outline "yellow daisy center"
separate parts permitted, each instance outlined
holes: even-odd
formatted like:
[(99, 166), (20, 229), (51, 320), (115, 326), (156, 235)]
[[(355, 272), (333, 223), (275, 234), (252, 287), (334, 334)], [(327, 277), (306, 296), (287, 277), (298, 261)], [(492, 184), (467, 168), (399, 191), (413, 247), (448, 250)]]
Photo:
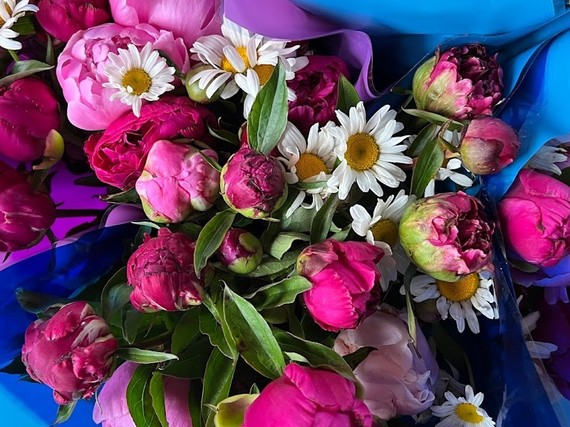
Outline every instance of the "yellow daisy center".
[(460, 403), (455, 409), (456, 414), (461, 420), (475, 424), (478, 424), (482, 422), (484, 418), (477, 412), (477, 408), (475, 405), (468, 403)]
[(344, 156), (349, 166), (356, 171), (365, 171), (371, 169), (378, 159), (380, 154), (380, 151), (375, 139), (371, 135), (364, 133), (359, 133), (349, 137), (347, 141), (347, 149)]
[[(250, 68), (250, 65), (247, 52), (247, 47), (243, 46), (235, 47), (237, 52), (242, 59), (244, 63), (246, 68)], [(221, 62), (221, 68), (226, 71), (234, 74), (239, 73), (233, 66), (229, 60), (223, 55)], [(260, 79), (261, 81), (261, 76)]]
[(386, 243), (392, 247), (396, 244), (397, 240), (398, 232), (398, 225), (393, 221), (389, 219), (382, 219), (375, 224), (371, 227), (371, 231), (376, 241), (382, 241)]
[(436, 280), (436, 284), (440, 294), (450, 301), (458, 302), (463, 301), (468, 301), (477, 292), (480, 283), (478, 275), (479, 274), (474, 273), (467, 275), (454, 282), (445, 282), (447, 281)]
[(121, 83), (123, 87), (131, 88), (130, 94), (131, 93), (138, 96), (148, 91), (151, 87), (152, 81), (150, 77), (146, 71), (140, 68), (135, 68), (126, 72), (123, 77)]
[(267, 83), (271, 76), (275, 67), (273, 65), (265, 64), (259, 64), (261, 65), (256, 65), (253, 69), (257, 74), (259, 78), (261, 87)]
[(296, 174), (300, 182), (301, 181), (316, 176), (321, 172), (327, 173), (328, 171), (327, 167), (324, 161), (318, 156), (314, 154), (310, 153), (302, 153), (300, 157), (295, 166), (296, 168)]

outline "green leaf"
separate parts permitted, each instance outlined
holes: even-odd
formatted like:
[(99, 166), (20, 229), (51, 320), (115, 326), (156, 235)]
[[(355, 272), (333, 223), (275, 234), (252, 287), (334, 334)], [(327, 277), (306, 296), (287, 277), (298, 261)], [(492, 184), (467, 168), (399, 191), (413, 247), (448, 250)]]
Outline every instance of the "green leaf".
[(207, 155), (202, 151), (199, 151), (200, 156), (214, 169), (219, 172), (222, 170), (222, 167), (212, 158)]
[(348, 236), (352, 228), (352, 227), (351, 223), (345, 227), (332, 235), (331, 238), (332, 239), (339, 241), (345, 241)]
[(353, 371), (371, 352), (377, 349), (373, 347), (361, 347), (361, 348), (350, 354), (343, 356), (344, 359), (348, 364)]
[(12, 30), (16, 32), (21, 36), (33, 34), (35, 30), (32, 19), (32, 15), (28, 14), (19, 18), (10, 28)]
[(279, 282), (267, 285), (259, 289), (253, 294), (248, 297), (253, 305), (260, 311), (265, 309), (279, 307), (288, 304), (293, 303), (298, 295), (310, 289), (312, 285), (310, 281), (304, 277), (300, 276), (295, 276), (293, 277), (287, 278)]
[(309, 241), (309, 236), (301, 233), (293, 232), (282, 232), (275, 237), (273, 241), (268, 248), (266, 252), (270, 255), (279, 260), (283, 257), (283, 256), (291, 247), (294, 242), (298, 240), (305, 241)]
[(172, 353), (179, 355), (200, 335), (199, 324), (199, 317), (200, 307), (194, 307), (184, 313), (174, 329), (171, 340), (171, 349)]
[(142, 349), (136, 348), (119, 348), (116, 352), (117, 356), (124, 359), (141, 364), (153, 364), (166, 361), (173, 360), (178, 360), (179, 358), (174, 354), (163, 352)]
[(70, 303), (68, 299), (52, 295), (26, 290), (18, 287), (15, 292), (17, 301), (21, 308), (29, 313), (38, 314), (42, 313), (52, 305), (62, 305)]
[(417, 346), (417, 339), (416, 322), (415, 315), (413, 310), (412, 299), (410, 288), (411, 282), (416, 272), (416, 267), (414, 264), (410, 263), (404, 275), (403, 285), (404, 285), (406, 299), (407, 317), (408, 331), (412, 340), (414, 346)]
[(52, 425), (56, 425), (64, 422), (68, 420), (72, 414), (75, 408), (78, 401), (72, 401), (72, 402), (66, 405), (59, 405), (57, 413), (56, 418)]
[(281, 222), (281, 226), (283, 230), (291, 231), (296, 232), (309, 232), (311, 229), (311, 225), (317, 213), (316, 209), (309, 209), (299, 208), (294, 211), (289, 217), (282, 217)]
[(431, 141), (437, 137), (438, 131), (438, 126), (431, 124), (426, 126), (421, 130), (413, 141), (408, 149), (407, 155), (413, 158), (418, 156), (424, 149), (427, 143)]
[(237, 359), (231, 359), (226, 357), (218, 348), (214, 348), (207, 363), (206, 370), (203, 383), (204, 385), (202, 397), (202, 417), (205, 422), (211, 416), (213, 416), (213, 412), (207, 409), (207, 405), (211, 405), (215, 406), (224, 399), (228, 397), (234, 374), (237, 363)]
[(361, 101), (359, 96), (354, 87), (347, 78), (343, 75), (341, 75), (338, 84), (338, 93), (337, 110), (339, 110), (346, 114), (348, 114), (351, 107), (354, 107)]
[(122, 204), (131, 204), (140, 202), (140, 198), (138, 194), (134, 188), (129, 190), (108, 195), (104, 196), (100, 196), (101, 200), (109, 203)]
[(272, 257), (264, 257), (262, 263), (252, 272), (244, 276), (249, 277), (256, 278), (275, 275), (283, 272), (288, 269), (295, 264), (300, 251), (295, 251), (291, 252), (287, 252), (280, 261)]
[(309, 341), (299, 338), (287, 332), (279, 330), (274, 330), (274, 334), (282, 350), (289, 353), (296, 353), (306, 358), (311, 366), (317, 368), (328, 368), (333, 370), (351, 381), (355, 381), (356, 379), (352, 370), (346, 361), (340, 355), (330, 348), (320, 343)]
[[(108, 319), (118, 310), (120, 310), (127, 303), (121, 304), (121, 296), (122, 292), (119, 290), (123, 287), (120, 285), (126, 286), (127, 280), (126, 267), (122, 267), (114, 273), (104, 286), (101, 295), (101, 310), (103, 318)], [(113, 296), (111, 296), (111, 290), (116, 287), (120, 287), (118, 290), (113, 292)]]
[(149, 366), (145, 365), (136, 368), (128, 385), (126, 395), (129, 412), (134, 422), (137, 427), (162, 427), (152, 405), (152, 399), (149, 388), (151, 376), (154, 370), (154, 365)]
[(27, 373), (26, 367), (22, 361), (21, 356), (22, 355), (18, 355), (7, 365), (1, 368), (0, 369), (0, 373), (12, 374), (21, 375), (26, 375)]
[(223, 294), (223, 318), (236, 344), (238, 350), (246, 362), (261, 374), (271, 379), (279, 377), (282, 373), (285, 366), (284, 358), (280, 348), (267, 323), (257, 311), (253, 305), (235, 293), (226, 285)]
[(413, 172), (411, 184), (411, 192), (419, 198), (423, 197), (424, 192), (430, 180), (434, 178), (439, 169), (443, 165), (444, 157), (444, 150), (437, 138), (435, 138), (426, 144), (424, 149), (419, 156)]
[(180, 354), (178, 354), (179, 360), (169, 362), (165, 367), (160, 370), (163, 375), (187, 379), (201, 379), (203, 377), (208, 359), (212, 350), (212, 347), (206, 337), (201, 337), (193, 342)]
[(12, 74), (0, 79), (0, 87), (8, 85), (15, 81), (28, 76), (45, 71), (49, 71), (55, 67), (40, 61), (34, 60), (23, 60), (15, 63), (12, 70)]
[(194, 255), (194, 266), (196, 274), (199, 276), (201, 271), (206, 265), (210, 257), (214, 254), (221, 244), (225, 235), (230, 228), (236, 215), (236, 213), (230, 210), (226, 210), (218, 213), (204, 226), (199, 235), (196, 244)]
[(131, 224), (135, 225), (142, 226), (158, 230), (162, 227), (161, 226), (151, 221), (132, 221)]
[(174, 224), (170, 227), (173, 231), (182, 233), (187, 235), (193, 239), (193, 241), (197, 239), (202, 229), (202, 227), (197, 224), (190, 222), (185, 222), (178, 224)]
[(297, 188), (305, 190), (315, 189), (319, 189), (323, 188), (326, 184), (327, 181), (315, 181), (311, 182), (297, 182), (295, 185)]
[[(207, 310), (202, 309), (199, 313), (199, 327), (200, 331), (203, 334), (207, 335), (211, 344), (216, 347), (227, 357), (232, 359), (237, 357), (237, 351), (233, 343), (229, 344), (225, 336), (221, 325), (212, 314)], [(221, 315), (220, 320), (221, 322)]]
[(159, 421), (162, 427), (170, 427), (166, 418), (165, 400), (163, 376), (155, 371), (151, 377), (149, 385), (149, 391), (151, 398), (152, 406)]
[(442, 124), (448, 122), (450, 123), (449, 128), (451, 130), (460, 130), (465, 126), (460, 122), (451, 120), (447, 117), (434, 113), (418, 109), (401, 109), (406, 113), (415, 117), (418, 117), (427, 121), (431, 123), (438, 124)]
[(288, 114), (287, 87), (285, 79), (285, 70), (281, 64), (277, 64), (270, 79), (260, 90), (252, 106), (247, 123), (248, 140), (251, 148), (264, 154), (269, 154), (277, 144), (286, 127)]
[(331, 227), (333, 217), (339, 202), (338, 196), (336, 193), (329, 196), (321, 208), (315, 216), (311, 224), (310, 240), (312, 244), (318, 243), (326, 239)]
[(124, 316), (122, 328), (123, 332), (123, 338), (130, 344), (134, 343), (144, 314), (134, 309), (131, 309), (123, 311)]
[(229, 143), (233, 145), (240, 146), (240, 141), (236, 133), (227, 130), (222, 128), (213, 128), (208, 123), (208, 130), (209, 134), (216, 138)]

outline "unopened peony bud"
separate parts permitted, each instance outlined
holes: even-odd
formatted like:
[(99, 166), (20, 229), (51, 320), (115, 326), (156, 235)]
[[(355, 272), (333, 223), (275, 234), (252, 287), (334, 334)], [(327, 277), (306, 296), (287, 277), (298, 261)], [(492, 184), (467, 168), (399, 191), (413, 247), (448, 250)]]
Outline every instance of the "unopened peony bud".
[(214, 420), (215, 427), (240, 427), (243, 425), (244, 417), (246, 411), (252, 403), (260, 394), (241, 394), (239, 395), (231, 396), (220, 402), (217, 406), (217, 411)]
[(225, 87), (223, 84), (211, 97), (206, 96), (207, 88), (199, 88), (199, 80), (189, 84), (191, 78), (199, 72), (210, 67), (203, 65), (205, 66), (199, 66), (189, 71), (184, 80), (185, 85), (189, 98), (196, 102), (203, 104), (208, 104), (217, 101)]
[(263, 251), (261, 243), (254, 235), (243, 229), (237, 228), (233, 228), (227, 232), (218, 250), (218, 258), (223, 265), (229, 270), (235, 273), (242, 274), (246, 274), (255, 270), (260, 263), (263, 255)]

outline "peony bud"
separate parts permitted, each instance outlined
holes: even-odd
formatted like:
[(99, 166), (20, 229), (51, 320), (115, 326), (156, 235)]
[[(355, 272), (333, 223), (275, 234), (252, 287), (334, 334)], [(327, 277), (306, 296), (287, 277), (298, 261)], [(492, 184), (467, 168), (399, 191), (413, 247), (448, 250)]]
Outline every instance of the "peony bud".
[(56, 211), (52, 199), (46, 194), (35, 190), (24, 175), (0, 161), (0, 252), (11, 252), (26, 249), (35, 245), (42, 239), (55, 220)]
[(217, 410), (214, 420), (215, 427), (240, 427), (243, 425), (244, 417), (246, 411), (252, 403), (260, 394), (241, 394), (239, 395), (231, 396), (218, 403)]
[(50, 319), (38, 319), (27, 328), (25, 335), (25, 340), (22, 350), (22, 360), (31, 378), (52, 387), (55, 401), (61, 406), (82, 398), (88, 399), (93, 395), (100, 384), (109, 373), (117, 346), (117, 340), (113, 337), (106, 321), (96, 315), (92, 307), (85, 302), (77, 301), (64, 306)]
[[(181, 222), (194, 211), (205, 211), (212, 207), (219, 193), (219, 172), (214, 168), (203, 158), (198, 149), (191, 146), (178, 144), (163, 139), (154, 143), (149, 152), (143, 172), (136, 182), (135, 188), (141, 199), (144, 210), (148, 217), (153, 221), (161, 223), (174, 223)], [(203, 150), (204, 154), (217, 161), (217, 154), (212, 149)]]
[(326, 330), (335, 331), (355, 328), (365, 318), (373, 313), (381, 297), (380, 280), (381, 276), (377, 266), (384, 254), (383, 250), (373, 245), (363, 242), (341, 242), (330, 239), (323, 242), (309, 246), (302, 251), (297, 260), (297, 269), (300, 275), (305, 277), (313, 284), (312, 288), (303, 294), (304, 300), (308, 310), (318, 325)]
[(425, 272), (436, 279), (451, 282), (458, 280), (461, 276), (480, 271), (491, 262), (492, 236), (494, 229), (494, 224), (488, 221), (483, 211), (483, 206), (479, 200), (462, 192), (456, 193), (442, 193), (431, 197), (420, 199), (408, 207), (402, 217), (399, 227), (400, 243), (415, 264)]
[(195, 242), (183, 233), (173, 233), (166, 228), (161, 228), (154, 239), (146, 234), (144, 243), (132, 254), (127, 263), (127, 281), (134, 289), (130, 296), (131, 303), (137, 310), (145, 312), (186, 310), (197, 304), (201, 304), (203, 286), (202, 282), (196, 277), (193, 261)]
[(238, 274), (246, 274), (251, 272), (257, 268), (261, 261), (263, 254), (263, 249), (260, 241), (252, 234), (241, 228), (233, 228), (227, 232), (218, 250), (218, 258), (223, 265), (229, 270)]
[(209, 68), (208, 66), (204, 65), (191, 69), (187, 74), (184, 81), (185, 85), (189, 98), (196, 102), (203, 104), (208, 104), (217, 101), (225, 87), (223, 84), (210, 98), (206, 94), (206, 88), (199, 88), (199, 80), (189, 84), (191, 78), (199, 72)]
[(508, 125), (498, 118), (484, 117), (485, 118), (475, 119), (471, 121), (463, 138), (461, 143), (460, 150), (462, 160), (465, 165), (471, 172), (481, 175), (485, 175), (497, 173), (506, 166), (512, 163), (518, 152), (520, 145), (516, 132)]
[(231, 157), (223, 168), (221, 174), (221, 189), (222, 195), (227, 204), (236, 211), (246, 217), (256, 219), (268, 217), (284, 203), (287, 196), (287, 186), (284, 169), (280, 162), (271, 156), (267, 156), (255, 151), (248, 147), (243, 147)]
[(482, 45), (473, 44), (459, 47), (455, 47), (433, 57), (418, 68), (413, 79), (413, 94), (417, 107), (421, 109), (441, 114), (447, 117), (458, 120), (469, 119), (482, 115), (491, 115), (493, 107), (501, 100), (503, 87), (502, 77), (503, 71), (496, 59), (497, 55), (489, 56)]

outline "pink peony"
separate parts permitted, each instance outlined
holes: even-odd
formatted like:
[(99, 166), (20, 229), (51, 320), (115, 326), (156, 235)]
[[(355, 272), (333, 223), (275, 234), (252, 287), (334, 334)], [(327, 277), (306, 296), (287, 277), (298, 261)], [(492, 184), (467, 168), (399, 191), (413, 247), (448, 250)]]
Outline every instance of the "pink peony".
[(215, 120), (213, 114), (204, 107), (196, 104), (185, 97), (166, 97), (158, 101), (142, 106), (140, 117), (136, 117), (132, 112), (121, 117), (113, 122), (104, 133), (92, 135), (85, 144), (85, 150), (91, 167), (102, 182), (126, 190), (132, 188), (143, 170), (149, 150), (156, 141), (164, 139), (173, 139), (177, 137), (183, 137), (191, 139), (208, 139), (207, 123)]
[(418, 353), (409, 334), (407, 324), (395, 313), (378, 311), (363, 321), (356, 329), (342, 331), (337, 337), (334, 347), (335, 351), (344, 356), (364, 347), (376, 347), (354, 370), (355, 375), (364, 388), (364, 401), (373, 414), (383, 420), (387, 420), (399, 415), (415, 415), (429, 408), (434, 400), (433, 387), (438, 374), (438, 367), (422, 332), (418, 329)]
[(103, 87), (103, 83), (109, 82), (105, 73), (105, 69), (109, 61), (109, 53), (117, 53), (118, 49), (125, 49), (129, 43), (141, 47), (150, 41), (154, 50), (163, 50), (184, 73), (189, 70), (188, 48), (180, 38), (175, 38), (171, 32), (156, 29), (148, 24), (142, 24), (131, 28), (112, 23), (105, 24), (75, 33), (69, 41), (59, 57), (56, 71), (57, 77), (68, 105), (67, 112), (69, 121), (77, 127), (86, 130), (103, 130), (122, 115), (131, 110), (131, 107), (118, 100), (109, 100), (115, 89)]
[[(174, 223), (183, 221), (192, 211), (205, 211), (212, 207), (219, 193), (219, 179), (220, 173), (207, 162), (200, 154), (198, 149), (188, 145), (177, 144), (166, 140), (159, 140), (153, 144), (149, 152), (143, 172), (136, 182), (135, 188), (141, 199), (145, 212), (150, 219), (156, 222), (167, 223)], [(201, 151), (217, 162), (218, 158), (216, 152), (210, 149)]]
[(570, 253), (570, 187), (555, 178), (523, 168), (514, 184), (499, 205), (499, 216), (507, 247), (527, 262), (542, 267), (551, 267), (555, 265), (565, 256)]
[(308, 310), (318, 324), (324, 329), (332, 331), (355, 328), (365, 318), (373, 313), (381, 297), (380, 278), (380, 272), (376, 266), (385, 253), (380, 248), (364, 242), (341, 242), (331, 239), (309, 246), (302, 251), (297, 261), (297, 269), (300, 275), (306, 277), (313, 284), (312, 288), (303, 294), (304, 300)]
[(294, 364), (289, 364), (285, 369), (283, 375), (266, 386), (245, 412), (245, 418), (242, 427), (265, 427), (269, 426), (292, 427), (313, 427), (320, 426), (349, 427), (372, 427), (373, 423), (372, 415), (364, 403), (355, 396), (356, 391), (354, 383), (333, 372), (319, 369), (315, 369)]
[(110, 0), (112, 14), (116, 23), (127, 26), (135, 26), (139, 24), (147, 23), (159, 28), (172, 32), (175, 37), (181, 37), (189, 49), (198, 37), (220, 33), (221, 22), (217, 14), (219, 0)]
[(39, 158), (44, 151), (46, 144), (45, 140), (51, 129), (60, 129), (60, 120), (57, 100), (51, 88), (43, 81), (33, 78), (24, 78), (15, 81), (9, 85), (0, 87), (0, 154), (18, 161), (30, 161)]
[(68, 41), (76, 32), (90, 28), (110, 21), (109, 4), (108, 0), (41, 0), (37, 3), (40, 10), (35, 14), (39, 23), (49, 34), (58, 39), (64, 41)]
[[(131, 362), (125, 362), (118, 367), (102, 387), (93, 410), (93, 421), (103, 427), (136, 427), (128, 408), (126, 394), (129, 383), (138, 365)], [(167, 376), (163, 376), (165, 413), (169, 427), (192, 427), (192, 423), (188, 405), (190, 381)]]
[(25, 340), (22, 350), (22, 359), (31, 378), (52, 387), (55, 401), (61, 405), (67, 404), (74, 400), (90, 398), (110, 371), (118, 341), (112, 335), (108, 324), (103, 319), (96, 315), (92, 307), (85, 302), (77, 301), (64, 306), (50, 319), (38, 319), (27, 328), (25, 335)]
[(220, 246), (217, 251), (217, 256), (222, 265), (231, 271), (240, 274), (246, 274), (255, 270), (261, 262), (263, 254), (263, 248), (261, 242), (254, 235), (243, 229), (239, 228), (232, 228), (226, 233)]
[(201, 303), (203, 283), (196, 277), (193, 261), (195, 242), (183, 233), (172, 233), (168, 228), (161, 228), (155, 238), (146, 235), (143, 243), (130, 257), (127, 264), (127, 281), (134, 289), (130, 297), (131, 303), (137, 310), (145, 312), (186, 310), (195, 305)]

